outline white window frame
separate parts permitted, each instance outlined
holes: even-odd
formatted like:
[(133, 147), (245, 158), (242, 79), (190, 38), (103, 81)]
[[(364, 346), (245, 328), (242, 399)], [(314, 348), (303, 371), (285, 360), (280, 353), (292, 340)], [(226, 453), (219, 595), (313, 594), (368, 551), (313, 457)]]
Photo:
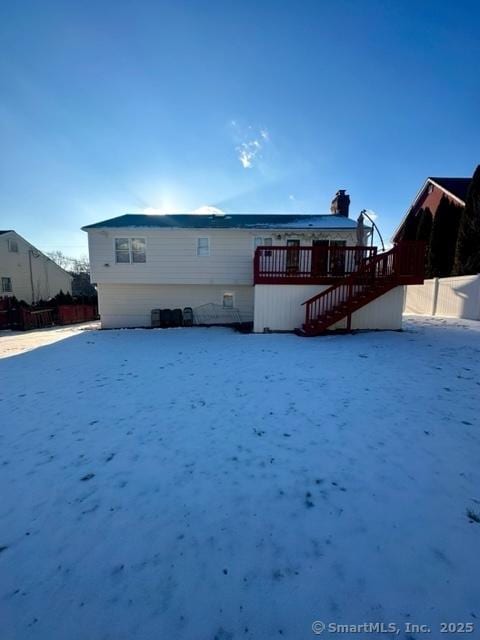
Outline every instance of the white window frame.
[[(128, 237), (124, 236), (118, 236), (113, 238), (113, 248), (114, 254), (115, 264), (145, 264), (147, 261), (147, 242), (145, 237), (137, 236)], [(133, 260), (133, 256), (134, 252), (132, 246), (133, 240), (141, 240), (144, 242), (145, 252), (145, 261), (137, 261)], [(121, 240), (128, 241), (128, 261), (121, 262), (117, 260), (117, 240)], [(120, 249), (119, 251), (126, 253), (127, 249)]]
[[(234, 309), (235, 307), (235, 293), (233, 292), (227, 291), (223, 293), (222, 298), (222, 307), (225, 309)], [(231, 306), (225, 304), (225, 300), (226, 296), (230, 298), (232, 302)]]
[[(1, 293), (13, 293), (12, 278), (8, 276), (1, 276), (1, 281), (0, 279), (1, 287)], [(8, 281), (8, 285), (7, 283), (6, 281)]]
[[(254, 236), (253, 239), (253, 254), (255, 254), (256, 249), (258, 246), (273, 246), (273, 237), (271, 236)], [(269, 257), (273, 254), (272, 253), (271, 251), (266, 251), (264, 254), (265, 257)], [(269, 245), (268, 243), (265, 245), (265, 241), (269, 241)], [(257, 243), (257, 240), (260, 240), (260, 243)]]
[(12, 253), (18, 253), (18, 244), (17, 240), (10, 238), (9, 238), (7, 242), (8, 242), (8, 251)]
[[(196, 240), (196, 253), (197, 257), (209, 257), (211, 252), (210, 251), (210, 237), (208, 236), (198, 236)], [(205, 253), (200, 253), (201, 248), (200, 247), (200, 241), (202, 240), (206, 240), (207, 242), (207, 252)]]
[[(130, 238), (130, 251), (131, 263), (134, 264), (145, 264), (147, 261), (147, 247), (146, 238), (139, 236), (135, 236)], [(141, 253), (143, 252), (136, 251), (133, 250), (133, 242), (134, 240), (138, 240), (143, 241), (144, 250), (143, 253), (145, 258), (143, 261), (137, 261), (133, 259), (135, 253)]]
[[(272, 246), (273, 244), (273, 237), (271, 236), (257, 236), (257, 235), (253, 237), (253, 246), (255, 250), (258, 246)], [(269, 241), (271, 243), (266, 245), (265, 245), (265, 241)], [(259, 243), (257, 243), (257, 239), (258, 240), (262, 241)]]

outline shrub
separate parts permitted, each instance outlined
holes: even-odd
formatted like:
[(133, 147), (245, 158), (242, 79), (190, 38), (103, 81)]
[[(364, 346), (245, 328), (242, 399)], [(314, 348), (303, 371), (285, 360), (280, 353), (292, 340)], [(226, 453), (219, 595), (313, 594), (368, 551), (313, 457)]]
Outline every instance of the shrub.
[(462, 214), (459, 227), (456, 247), (454, 267), (453, 271), (455, 275), (467, 275), (480, 273), (480, 164), (475, 170), (466, 199), (465, 209)]

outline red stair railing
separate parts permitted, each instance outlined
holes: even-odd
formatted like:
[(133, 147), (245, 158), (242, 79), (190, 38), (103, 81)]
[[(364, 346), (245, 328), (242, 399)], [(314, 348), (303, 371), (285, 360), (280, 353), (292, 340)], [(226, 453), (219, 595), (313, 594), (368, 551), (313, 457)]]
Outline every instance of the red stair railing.
[(337, 310), (342, 309), (342, 317), (349, 316), (352, 310), (351, 304), (354, 297), (373, 289), (412, 283), (422, 283), (424, 276), (424, 266), (425, 244), (421, 242), (406, 242), (396, 245), (388, 251), (374, 256), (365, 258), (359, 266), (358, 270), (350, 275), (341, 282), (333, 285), (322, 292), (305, 301), (306, 309), (305, 326), (309, 326)]

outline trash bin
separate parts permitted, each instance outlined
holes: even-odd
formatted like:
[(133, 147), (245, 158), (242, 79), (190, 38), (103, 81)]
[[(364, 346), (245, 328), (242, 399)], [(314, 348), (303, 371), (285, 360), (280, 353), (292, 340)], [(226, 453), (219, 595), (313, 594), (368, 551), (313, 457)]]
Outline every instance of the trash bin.
[(155, 309), (151, 310), (151, 327), (155, 327), (157, 328), (161, 326), (160, 321), (160, 309)]
[(193, 311), (191, 307), (185, 307), (183, 310), (183, 326), (192, 326), (193, 324)]
[(160, 325), (162, 328), (166, 328), (172, 326), (172, 313), (171, 309), (161, 309), (160, 312)]
[(172, 311), (172, 326), (178, 327), (182, 326), (183, 320), (183, 314), (181, 309), (177, 308)]

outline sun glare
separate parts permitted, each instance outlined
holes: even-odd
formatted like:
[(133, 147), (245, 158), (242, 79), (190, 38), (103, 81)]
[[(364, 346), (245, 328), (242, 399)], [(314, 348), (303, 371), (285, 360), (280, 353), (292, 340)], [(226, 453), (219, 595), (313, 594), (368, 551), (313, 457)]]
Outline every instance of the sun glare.
[(192, 213), (202, 215), (224, 215), (224, 211), (214, 206), (208, 205), (203, 205), (192, 211)]

